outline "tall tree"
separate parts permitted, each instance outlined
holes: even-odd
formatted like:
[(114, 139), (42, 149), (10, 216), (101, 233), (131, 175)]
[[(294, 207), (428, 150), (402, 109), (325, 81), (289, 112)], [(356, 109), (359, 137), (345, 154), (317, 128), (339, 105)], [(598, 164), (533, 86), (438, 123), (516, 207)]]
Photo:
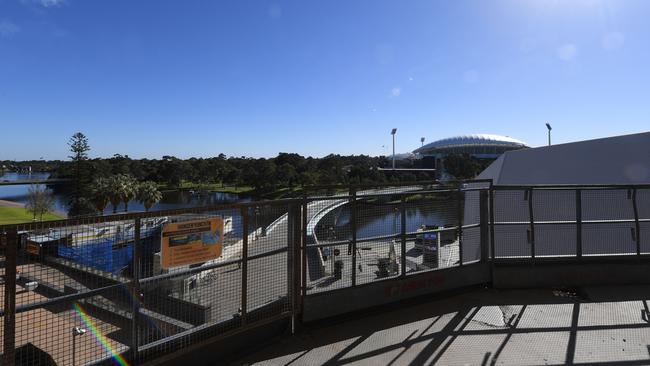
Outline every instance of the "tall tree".
[(87, 137), (82, 132), (76, 132), (70, 139), (68, 145), (72, 154), (68, 157), (72, 160), (74, 167), (73, 181), (74, 189), (70, 201), (69, 216), (78, 216), (93, 213), (94, 209), (88, 200), (91, 177), (90, 170), (88, 164), (88, 152), (90, 148)]

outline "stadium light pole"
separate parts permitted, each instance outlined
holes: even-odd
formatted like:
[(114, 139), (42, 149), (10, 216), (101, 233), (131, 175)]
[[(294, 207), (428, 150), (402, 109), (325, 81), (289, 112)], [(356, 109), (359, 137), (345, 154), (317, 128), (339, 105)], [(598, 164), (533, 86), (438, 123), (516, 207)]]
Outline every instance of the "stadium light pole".
[(548, 146), (551, 146), (551, 132), (552, 128), (550, 124), (548, 123), (546, 123), (546, 126), (548, 130)]
[(393, 145), (392, 164), (392, 168), (394, 171), (395, 167), (395, 137), (397, 130), (396, 128), (393, 128), (391, 132)]
[(425, 137), (421, 137), (420, 142), (421, 140), (421, 145), (423, 148), (423, 145), (425, 141)]

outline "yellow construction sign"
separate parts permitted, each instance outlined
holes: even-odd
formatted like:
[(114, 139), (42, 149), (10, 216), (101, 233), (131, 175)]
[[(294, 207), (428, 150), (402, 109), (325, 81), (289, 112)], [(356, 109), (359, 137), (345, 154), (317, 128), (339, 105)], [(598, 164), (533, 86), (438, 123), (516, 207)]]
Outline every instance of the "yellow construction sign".
[(161, 246), (161, 267), (165, 269), (180, 266), (201, 263), (216, 259), (221, 256), (223, 244), (224, 224), (223, 219), (219, 217), (197, 220), (173, 223), (169, 223), (164, 226), (162, 231)]

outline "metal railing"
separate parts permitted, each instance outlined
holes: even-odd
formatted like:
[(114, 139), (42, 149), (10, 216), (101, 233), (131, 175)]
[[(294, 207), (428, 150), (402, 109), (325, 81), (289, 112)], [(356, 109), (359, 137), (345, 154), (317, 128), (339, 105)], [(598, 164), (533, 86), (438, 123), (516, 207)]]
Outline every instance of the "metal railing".
[(303, 204), (303, 219), (306, 224), (305, 235), (303, 239), (303, 267), (302, 293), (306, 296), (419, 274), (431, 271), (465, 265), (488, 259), (483, 233), (487, 233), (488, 223), (487, 219), (488, 197), (491, 181), (472, 181), (468, 182), (456, 182), (444, 185), (429, 183), (409, 183), (392, 187), (385, 187), (368, 185), (361, 187), (328, 186), (329, 192), (339, 192), (330, 196), (305, 197)]
[[(291, 317), (295, 306), (295, 251), (300, 240), (295, 228), (300, 221), (300, 200), (280, 200), (274, 201), (99, 217), (8, 226), (0, 228), (3, 240), (3, 331), (3, 365), (21, 364), (36, 365), (52, 362), (62, 365), (91, 364), (111, 359), (136, 364), (165, 353), (173, 352), (207, 338), (223, 336), (279, 318)], [(161, 257), (161, 233), (166, 224), (214, 219), (224, 221), (223, 244), (219, 258), (191, 265), (179, 265), (165, 270)]]
[(650, 186), (646, 185), (627, 186), (623, 185), (550, 185), (548, 186), (498, 186), (492, 191), (491, 210), (492, 217), (491, 236), (494, 243), (492, 257), (496, 262), (566, 260), (628, 256), (640, 257), (650, 254)]
[[(635, 260), (650, 257), (650, 186), (492, 186), (491, 181), (468, 181), (442, 185), (431, 182), (386, 186), (332, 186), (317, 188), (301, 199), (278, 200), (142, 213), (135, 213), (0, 227), (3, 307), (2, 348), (4, 365), (20, 364), (37, 365), (50, 361), (68, 365), (94, 364), (111, 359), (136, 365), (164, 353), (172, 353), (209, 338), (214, 339), (281, 319), (300, 320), (304, 298), (317, 299), (332, 292), (409, 279), (441, 270), (448, 271), (477, 264), (532, 263), (544, 261), (581, 261), (596, 257)], [(161, 257), (162, 230), (169, 224), (217, 219), (224, 221), (222, 249), (217, 258), (190, 265), (165, 266)]]

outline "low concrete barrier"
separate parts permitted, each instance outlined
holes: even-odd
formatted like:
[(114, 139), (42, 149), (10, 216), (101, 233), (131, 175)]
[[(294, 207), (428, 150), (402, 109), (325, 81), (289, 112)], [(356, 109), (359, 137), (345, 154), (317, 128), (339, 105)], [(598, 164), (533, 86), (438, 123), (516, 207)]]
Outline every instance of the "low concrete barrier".
[(406, 299), (490, 282), (490, 270), (489, 265), (481, 263), (460, 267), (456, 267), (407, 276), (403, 278), (396, 278), (328, 292), (308, 296), (304, 298), (304, 306), (303, 321), (308, 322), (326, 318), (380, 305), (396, 302)]

